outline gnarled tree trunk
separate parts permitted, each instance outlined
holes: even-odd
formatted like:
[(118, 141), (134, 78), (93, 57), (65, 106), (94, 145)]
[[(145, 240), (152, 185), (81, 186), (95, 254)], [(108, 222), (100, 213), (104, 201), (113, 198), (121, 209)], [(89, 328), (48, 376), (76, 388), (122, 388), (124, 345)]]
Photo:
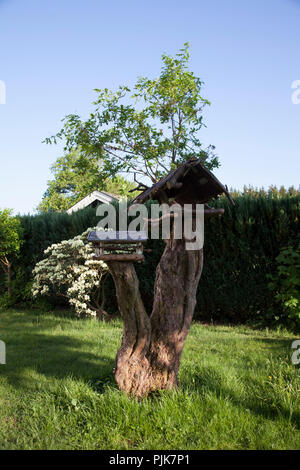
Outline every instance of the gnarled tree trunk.
[(171, 389), (177, 386), (180, 361), (186, 337), (190, 328), (196, 302), (196, 293), (201, 274), (203, 263), (203, 250), (185, 251), (185, 240), (177, 240), (171, 239), (166, 241), (166, 246), (156, 271), (156, 276), (153, 309), (150, 318), (146, 313), (139, 290), (139, 284), (133, 263), (112, 261), (108, 263), (116, 286), (119, 309), (124, 322), (124, 329), (121, 349), (117, 352), (115, 378), (119, 388), (129, 394), (139, 397), (144, 396), (156, 390)]

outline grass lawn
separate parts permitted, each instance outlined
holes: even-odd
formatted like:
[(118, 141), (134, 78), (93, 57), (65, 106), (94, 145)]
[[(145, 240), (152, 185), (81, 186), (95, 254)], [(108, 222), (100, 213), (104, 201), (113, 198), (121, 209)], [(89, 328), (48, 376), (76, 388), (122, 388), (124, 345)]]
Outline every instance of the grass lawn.
[(184, 350), (180, 374), (180, 389), (176, 392), (165, 392), (140, 402), (128, 398), (115, 387), (112, 374), (115, 354), (120, 343), (122, 331), (121, 321), (103, 325), (95, 320), (78, 320), (63, 314), (59, 316), (45, 313), (24, 311), (0, 312), (0, 337), (7, 345), (7, 365), (0, 365), (0, 449), (9, 449), (300, 449), (300, 369), (291, 364), (291, 342), (296, 338), (288, 332), (258, 331), (245, 327), (208, 326), (194, 323)]

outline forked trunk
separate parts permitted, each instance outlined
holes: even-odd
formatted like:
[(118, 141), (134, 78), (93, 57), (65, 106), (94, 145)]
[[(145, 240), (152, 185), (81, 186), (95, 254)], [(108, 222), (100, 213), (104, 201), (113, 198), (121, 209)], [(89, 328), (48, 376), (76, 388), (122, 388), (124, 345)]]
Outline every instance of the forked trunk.
[(190, 328), (196, 302), (196, 293), (203, 265), (203, 251), (185, 251), (185, 240), (177, 240), (171, 239), (166, 241), (166, 246), (156, 271), (153, 309), (150, 318), (146, 312), (140, 294), (138, 280), (133, 263), (127, 262), (109, 262), (109, 267), (115, 282), (119, 308), (124, 324), (122, 344), (116, 359), (115, 379), (120, 389), (131, 395), (142, 397), (156, 390), (171, 389), (177, 386), (180, 361), (186, 337)]

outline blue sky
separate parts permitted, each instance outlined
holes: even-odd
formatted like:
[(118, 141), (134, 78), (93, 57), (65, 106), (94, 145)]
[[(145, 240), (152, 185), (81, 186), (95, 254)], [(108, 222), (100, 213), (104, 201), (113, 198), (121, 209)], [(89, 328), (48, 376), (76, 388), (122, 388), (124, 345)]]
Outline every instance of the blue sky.
[(20, 213), (33, 212), (43, 195), (50, 175), (49, 167), (62, 152), (59, 146), (47, 146), (41, 141), (56, 132), (64, 115), (75, 112), (86, 118), (92, 107), (91, 103), (95, 97), (94, 88), (115, 88), (120, 84), (133, 85), (137, 76), (143, 75), (153, 77), (159, 75), (162, 53), (175, 54), (185, 41), (190, 41), (191, 69), (205, 82), (204, 95), (213, 103), (205, 113), (206, 128), (202, 133), (203, 144), (215, 144), (222, 166), (214, 174), (230, 187), (242, 188), (244, 184), (267, 187), (272, 184), (298, 187), (300, 170), (300, 105), (292, 104), (292, 82), (300, 79), (300, 0), (209, 0), (164, 0), (140, 1), (52, 0), (42, 2), (37, 0), (0, 0), (0, 79), (6, 83), (6, 105), (0, 104), (0, 153), (1, 165), (0, 208), (9, 207)]

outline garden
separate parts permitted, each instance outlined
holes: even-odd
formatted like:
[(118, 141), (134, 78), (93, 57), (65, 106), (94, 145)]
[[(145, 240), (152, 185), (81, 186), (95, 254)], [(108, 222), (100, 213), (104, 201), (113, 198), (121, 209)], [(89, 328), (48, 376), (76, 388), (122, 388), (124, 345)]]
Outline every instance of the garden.
[(121, 343), (122, 325), (119, 319), (106, 323), (90, 319), (76, 319), (66, 311), (28, 310), (1, 312), (1, 336), (7, 345), (7, 363), (0, 377), (0, 445), (2, 449), (112, 449), (116, 450), (173, 449), (299, 449), (300, 435), (300, 379), (291, 360), (291, 345), (296, 336), (283, 329), (255, 329), (245, 326), (228, 326), (194, 323), (184, 349), (180, 373), (180, 387), (178, 391), (162, 392), (141, 401), (128, 397), (117, 389), (112, 373), (116, 351)]
[[(204, 147), (199, 139), (204, 107), (210, 104), (202, 95), (202, 81), (189, 70), (189, 43), (185, 44), (175, 56), (162, 55), (161, 75), (156, 79), (139, 78), (134, 87), (121, 86), (116, 92), (98, 88), (93, 111), (85, 121), (73, 113), (65, 117), (61, 130), (44, 141), (51, 146), (63, 142), (64, 153), (51, 167), (52, 178), (35, 214), (15, 215), (12, 209), (0, 209), (0, 340), (5, 349), (0, 361), (0, 449), (108, 449), (115, 450), (178, 449), (300, 449), (300, 341), (300, 256), (299, 213), (300, 193), (298, 189), (272, 186), (267, 189), (245, 186), (243, 190), (227, 189), (212, 172), (221, 164), (214, 146)], [(126, 213), (133, 225), (132, 212), (140, 202), (147, 212), (142, 222), (150, 234), (155, 223), (161, 229), (164, 219), (170, 222), (170, 236), (149, 237), (137, 242), (121, 237), (122, 229), (114, 232), (114, 238), (94, 238), (105, 211), (115, 213), (117, 226), (122, 226), (124, 199), (127, 205)], [(188, 236), (176, 237), (176, 216), (169, 209), (189, 207), (193, 228), (201, 211), (204, 222), (204, 246), (187, 249)], [(91, 206), (68, 212), (91, 193), (96, 187), (115, 199), (106, 206)], [(158, 205), (162, 208), (158, 218), (152, 218), (152, 208)], [(112, 229), (108, 224), (101, 233), (108, 237)], [(143, 231), (140, 221), (136, 233)]]

